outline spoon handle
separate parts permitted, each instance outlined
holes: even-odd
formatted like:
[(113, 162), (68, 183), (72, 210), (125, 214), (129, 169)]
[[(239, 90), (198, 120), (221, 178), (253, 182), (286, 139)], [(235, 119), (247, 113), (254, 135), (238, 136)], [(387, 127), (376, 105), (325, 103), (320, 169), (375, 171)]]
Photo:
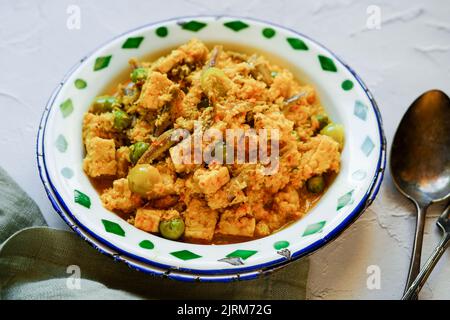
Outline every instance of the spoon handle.
[(450, 233), (445, 233), (441, 240), (439, 244), (434, 250), (432, 254), (417, 277), (413, 282), (402, 298), (402, 300), (408, 300), (414, 298), (419, 292), (425, 283), (428, 277), (431, 273), (436, 264), (440, 258), (447, 248), (450, 240)]
[(415, 202), (417, 211), (417, 222), (415, 231), (415, 235), (413, 247), (413, 251), (411, 257), (410, 266), (407, 283), (406, 284), (404, 294), (412, 284), (412, 283), (419, 273), (421, 264), (421, 255), (422, 249), (425, 219), (426, 211), (428, 206), (423, 206), (416, 203)]

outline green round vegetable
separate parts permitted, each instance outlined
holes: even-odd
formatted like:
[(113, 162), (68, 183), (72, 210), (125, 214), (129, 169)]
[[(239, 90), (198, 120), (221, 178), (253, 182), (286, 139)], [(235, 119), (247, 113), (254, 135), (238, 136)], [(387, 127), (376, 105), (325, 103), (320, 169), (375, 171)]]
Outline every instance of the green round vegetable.
[(344, 142), (344, 129), (342, 125), (340, 124), (330, 123), (321, 130), (320, 132), (322, 135), (326, 135), (332, 138), (337, 142), (338, 142), (341, 149), (342, 149)]
[(92, 111), (95, 113), (100, 113), (109, 112), (113, 110), (113, 108), (119, 106), (119, 103), (116, 97), (112, 96), (99, 96), (94, 99), (94, 100), (92, 104)]
[(325, 187), (325, 182), (324, 178), (320, 175), (318, 175), (307, 180), (307, 188), (309, 192), (314, 193), (320, 193), (324, 191)]
[(169, 220), (165, 220), (161, 221), (159, 226), (159, 230), (161, 234), (164, 238), (172, 240), (176, 240), (180, 238), (183, 234), (185, 229), (185, 224), (183, 220), (181, 218), (177, 217), (178, 218), (173, 218)]
[(132, 164), (136, 164), (145, 151), (149, 148), (149, 144), (144, 142), (136, 142), (136, 143), (130, 146), (130, 160)]
[(202, 89), (208, 96), (212, 96), (219, 97), (225, 95), (229, 88), (229, 84), (230, 80), (228, 78), (222, 70), (215, 67), (210, 67), (203, 72), (201, 76), (201, 85)]
[(130, 79), (135, 83), (143, 83), (147, 78), (148, 72), (146, 68), (137, 68), (133, 70), (130, 75)]
[(129, 187), (131, 191), (145, 197), (154, 187), (156, 184), (161, 182), (161, 176), (158, 169), (149, 164), (141, 164), (133, 167), (129, 172), (127, 178)]
[(131, 124), (131, 119), (126, 112), (120, 109), (114, 109), (113, 111), (114, 117), (114, 121), (113, 125), (115, 129), (121, 131), (127, 129)]
[(318, 114), (313, 117), (318, 121), (319, 125), (319, 130), (323, 129), (327, 124), (328, 126), (329, 121), (328, 117), (326, 115), (320, 114)]

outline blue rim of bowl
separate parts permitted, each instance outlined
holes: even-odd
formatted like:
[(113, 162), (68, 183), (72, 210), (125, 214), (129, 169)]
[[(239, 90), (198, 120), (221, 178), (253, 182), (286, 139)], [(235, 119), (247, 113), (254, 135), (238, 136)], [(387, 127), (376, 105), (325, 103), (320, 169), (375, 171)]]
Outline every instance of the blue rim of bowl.
[[(76, 227), (81, 228), (98, 241), (108, 247), (118, 252), (122, 255), (152, 266), (169, 270), (174, 270), (192, 274), (227, 275), (236, 275), (242, 272), (249, 272), (257, 270), (267, 272), (285, 265), (293, 261), (310, 254), (332, 241), (355, 221), (373, 201), (378, 193), (383, 179), (386, 162), (386, 141), (382, 125), (382, 118), (376, 102), (369, 90), (362, 80), (351, 67), (335, 54), (320, 43), (301, 33), (275, 23), (249, 17), (226, 15), (197, 15), (193, 16), (186, 16), (168, 19), (143, 25), (120, 34), (105, 42), (92, 51), (73, 66), (69, 70), (52, 94), (46, 105), (40, 122), (36, 145), (36, 151), (40, 176), (48, 197), (50, 198), (49, 190), (42, 177), (41, 168), (39, 164), (39, 157), (41, 156), (49, 185), (55, 196), (57, 201), (68, 215), (76, 222)], [(367, 191), (356, 207), (343, 221), (323, 238), (293, 253), (290, 259), (282, 258), (260, 264), (247, 267), (228, 269), (216, 269), (206, 270), (176, 267), (159, 263), (127, 252), (99, 236), (81, 223), (73, 214), (67, 206), (49, 177), (45, 160), (44, 138), (49, 112), (59, 92), (73, 72), (78, 69), (87, 58), (109, 43), (128, 34), (157, 25), (170, 22), (180, 23), (190, 19), (220, 20), (224, 18), (241, 19), (263, 24), (291, 32), (307, 39), (318, 46), (337, 60), (352, 74), (364, 91), (370, 102), (376, 116), (380, 143), (380, 149), (376, 172)], [(80, 234), (64, 217), (62, 219), (75, 231)], [(42, 154), (38, 153), (40, 143), (42, 147)], [(108, 256), (115, 257), (105, 251)], [(92, 241), (82, 236), (88, 242)], [(53, 203), (54, 199), (49, 199)], [(63, 215), (57, 210), (58, 214)]]

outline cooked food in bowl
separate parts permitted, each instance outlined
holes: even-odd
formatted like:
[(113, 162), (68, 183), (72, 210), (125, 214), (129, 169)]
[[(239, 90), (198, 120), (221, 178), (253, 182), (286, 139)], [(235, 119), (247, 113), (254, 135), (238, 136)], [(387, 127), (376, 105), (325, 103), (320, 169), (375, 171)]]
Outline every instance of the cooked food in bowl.
[(275, 65), (259, 54), (250, 55), (224, 49), (220, 44), (209, 48), (199, 40), (194, 39), (153, 62), (130, 60), (131, 72), (127, 80), (118, 84), (113, 92), (97, 97), (84, 117), (82, 137), (86, 152), (82, 167), (100, 194), (104, 207), (119, 214), (135, 227), (168, 239), (197, 243), (216, 244), (246, 241), (269, 235), (304, 216), (320, 198), (339, 170), (344, 137), (343, 127), (332, 122), (320, 103), (313, 86), (300, 83), (289, 70)]

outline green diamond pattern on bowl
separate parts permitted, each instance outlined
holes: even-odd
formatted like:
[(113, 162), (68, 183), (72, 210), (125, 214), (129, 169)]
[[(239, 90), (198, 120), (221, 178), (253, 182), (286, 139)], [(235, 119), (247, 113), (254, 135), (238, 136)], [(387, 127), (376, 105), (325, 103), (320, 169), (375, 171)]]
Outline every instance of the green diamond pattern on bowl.
[(323, 228), (326, 223), (326, 221), (321, 221), (316, 223), (308, 225), (304, 232), (302, 236), (306, 236), (314, 234), (320, 232)]
[(262, 30), (262, 34), (264, 37), (269, 39), (275, 36), (276, 32), (274, 29), (270, 28), (265, 28)]
[(64, 118), (68, 117), (73, 111), (73, 104), (71, 99), (68, 99), (66, 100), (60, 104), (60, 109), (62, 114)]
[(367, 112), (368, 108), (365, 104), (358, 100), (356, 100), (354, 107), (354, 115), (364, 121), (366, 121), (367, 117)]
[(241, 21), (237, 20), (236, 21), (232, 21), (224, 23), (224, 26), (233, 30), (237, 32), (249, 27), (249, 25)]
[(370, 138), (370, 137), (367, 136), (364, 141), (362, 145), (361, 144), (361, 149), (366, 156), (369, 156), (372, 151), (373, 150), (375, 145), (374, 144)]
[(324, 71), (336, 72), (337, 70), (337, 68), (332, 59), (322, 55), (318, 55), (318, 58), (321, 66)]
[(98, 71), (107, 67), (108, 67), (109, 64), (111, 60), (112, 56), (110, 55), (108, 56), (104, 56), (98, 57), (95, 61), (94, 67), (93, 69), (94, 71)]
[(159, 37), (166, 37), (168, 34), (168, 28), (163, 26), (160, 27), (155, 30), (156, 35)]
[(171, 252), (170, 254), (182, 260), (190, 260), (200, 258), (201, 256), (194, 253), (188, 250), (183, 250), (179, 251)]
[(91, 204), (91, 202), (89, 196), (78, 190), (74, 190), (74, 199), (75, 203), (77, 203), (87, 208), (90, 208)]
[(105, 219), (101, 219), (102, 222), (106, 231), (113, 234), (124, 237), (125, 236), (125, 232), (122, 228), (118, 223), (114, 222)]
[(354, 190), (351, 190), (339, 198), (337, 204), (337, 210), (339, 210), (341, 209), (351, 202), (352, 198), (352, 195)]
[(145, 38), (141, 36), (139, 37), (131, 37), (129, 38), (123, 43), (122, 48), (125, 49), (135, 49), (139, 48), (140, 45), (144, 39)]
[(83, 89), (87, 87), (87, 82), (85, 80), (81, 79), (76, 79), (74, 82), (75, 87), (78, 89)]
[(74, 174), (73, 170), (67, 167), (64, 167), (61, 171), (61, 173), (65, 178), (70, 179), (72, 178)]
[(144, 240), (139, 243), (139, 245), (140, 247), (146, 249), (154, 249), (154, 244), (149, 240)]
[(207, 26), (207, 24), (205, 23), (193, 20), (192, 21), (179, 23), (181, 26), (183, 30), (189, 30), (187, 31), (197, 32), (201, 30), (203, 28)]
[(287, 41), (293, 49), (298, 50), (307, 50), (309, 49), (307, 45), (306, 45), (304, 41), (298, 38), (286, 38)]
[(228, 258), (240, 258), (244, 260), (245, 260), (253, 255), (257, 253), (257, 251), (251, 250), (237, 250), (225, 256)]
[(64, 136), (60, 134), (57, 138), (55, 144), (56, 147), (59, 152), (63, 153), (67, 150), (68, 144)]
[(356, 180), (360, 181), (364, 180), (367, 175), (365, 171), (360, 169), (356, 171), (352, 174), (352, 178)]
[(291, 244), (287, 241), (283, 240), (282, 241), (278, 241), (273, 244), (275, 245), (273, 245), (276, 250), (280, 250), (288, 247)]
[(354, 85), (352, 81), (347, 79), (348, 80), (343, 81), (341, 85), (342, 89), (346, 91), (348, 91), (352, 89)]

